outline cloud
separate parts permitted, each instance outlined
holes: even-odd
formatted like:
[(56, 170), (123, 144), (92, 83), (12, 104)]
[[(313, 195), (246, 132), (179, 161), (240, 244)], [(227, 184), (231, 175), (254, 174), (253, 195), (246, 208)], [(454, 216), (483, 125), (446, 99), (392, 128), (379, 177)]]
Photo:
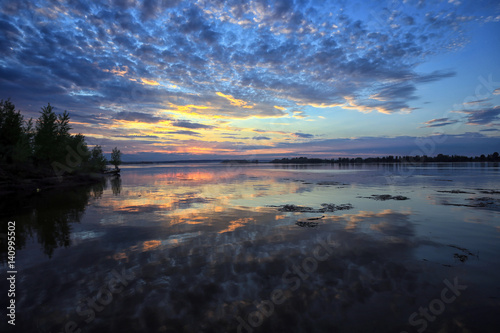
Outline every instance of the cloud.
[[(381, 16), (368, 20), (348, 2), (232, 0), (224, 2), (208, 0), (193, 1), (169, 0), (113, 0), (105, 2), (36, 0), (27, 2), (4, 0), (0, 9), (0, 91), (27, 114), (37, 116), (40, 107), (50, 101), (52, 105), (69, 110), (81, 129), (94, 133), (97, 127), (109, 135), (135, 135), (122, 125), (121, 134), (105, 126), (118, 121), (142, 122), (152, 124), (168, 121), (174, 126), (188, 131), (167, 132), (200, 137), (196, 129), (211, 129), (213, 120), (258, 122), (266, 118), (290, 117), (290, 132), (297, 132), (304, 120), (317, 119), (313, 112), (341, 112), (340, 108), (389, 114), (417, 111), (421, 85), (454, 77), (455, 73), (448, 68), (418, 72), (429, 57), (458, 48), (465, 44), (461, 37), (469, 21), (485, 21), (481, 6), (456, 6), (445, 1), (438, 12), (429, 2), (402, 2), (397, 8), (373, 2), (373, 11)], [(469, 123), (492, 124), (497, 110), (483, 106), (484, 110), (468, 115)], [(314, 134), (286, 133), (286, 139), (298, 138), (311, 139)], [(158, 115), (171, 113), (193, 121), (178, 121)], [(446, 126), (449, 119), (424, 124), (430, 127)], [(265, 132), (274, 139), (281, 136)], [(305, 110), (311, 117), (305, 119)], [(261, 124), (251, 123), (252, 128)]]
[(346, 96), (347, 104), (342, 107), (345, 109), (354, 109), (359, 111), (368, 113), (369, 112), (375, 111), (386, 114), (391, 114), (397, 112), (409, 112), (418, 109), (414, 107), (410, 107), (408, 103), (403, 100), (381, 101), (370, 99), (363, 99), (358, 97), (354, 97)]
[[(241, 109), (252, 109), (254, 114), (269, 117), (280, 115), (269, 110), (279, 103), (332, 107), (344, 104), (346, 95), (351, 96), (363, 112), (366, 107), (385, 113), (412, 110), (408, 102), (415, 99), (415, 85), (443, 79), (455, 75), (451, 70), (417, 74), (413, 71), (423, 57), (436, 52), (436, 45), (448, 43), (451, 34), (458, 34), (461, 20), (455, 6), (444, 4), (449, 16), (423, 15), (432, 7), (428, 5), (415, 8), (410, 4), (390, 16), (391, 23), (401, 26), (397, 32), (387, 26), (373, 26), (353, 17), (352, 13), (345, 11), (340, 15), (324, 16), (320, 12), (338, 13), (343, 5), (334, 3), (323, 4), (279, 1), (270, 1), (268, 7), (259, 1), (218, 3), (211, 1), (200, 1), (195, 4), (185, 1), (168, 1), (146, 0), (140, 4), (135, 1), (117, 0), (116, 6), (125, 10), (114, 11), (107, 5), (75, 1), (59, 3), (56, 11), (43, 0), (38, 0), (36, 8), (48, 8), (34, 17), (34, 5), (18, 5), (10, 0), (3, 10), (7, 15), (0, 25), (3, 35), (1, 51), (9, 54), (4, 66), (18, 69), (17, 78), (28, 77), (16, 86), (5, 76), (0, 88), (14, 96), (26, 97), (21, 86), (36, 79), (40, 87), (50, 87), (53, 81), (56, 102), (79, 101), (64, 96), (71, 87), (81, 90), (96, 89), (104, 94), (102, 98), (86, 101), (97, 107), (118, 101), (141, 106), (147, 100), (154, 103), (154, 111), (159, 111), (167, 100), (182, 105), (211, 102), (215, 107), (211, 112), (216, 115), (240, 118), (249, 116), (247, 110), (231, 110), (212, 97), (213, 92)], [(393, 96), (399, 98), (390, 105), (373, 105), (370, 95), (386, 102)], [(179, 92), (171, 93), (159, 83), (167, 81), (179, 88)], [(398, 82), (394, 87), (386, 86), (387, 81)], [(373, 88), (370, 94), (365, 93), (368, 87)], [(125, 80), (136, 79), (132, 85)], [(353, 49), (352, 45), (364, 45)]]
[(255, 136), (251, 138), (254, 140), (271, 140), (271, 138), (264, 136)]
[(500, 137), (491, 137), (478, 133), (467, 133), (463, 134), (436, 135), (419, 137), (411, 136), (381, 137), (369, 137), (345, 138), (318, 140), (303, 142), (286, 142), (278, 143), (273, 147), (277, 152), (285, 150), (285, 154), (273, 154), (283, 157), (295, 156), (324, 157), (364, 157), (393, 155), (397, 156), (412, 155), (423, 155), (434, 156), (440, 153), (452, 155), (453, 154), (460, 155), (475, 156), (482, 154), (490, 154), (500, 146)]
[(134, 135), (116, 135), (116, 137), (131, 138), (145, 138), (158, 139), (159, 137), (160, 136), (152, 135), (141, 135), (138, 134)]
[(424, 74), (417, 76), (414, 80), (415, 82), (420, 83), (425, 83), (434, 82), (442, 79), (454, 77), (456, 73), (457, 72), (448, 70), (449, 71), (442, 70), (440, 71), (435, 71), (429, 74)]
[[(207, 141), (204, 137), (203, 144), (199, 146), (200, 134), (192, 131), (167, 132), (161, 131), (156, 135), (165, 138), (157, 141), (153, 138), (142, 138), (143, 141), (136, 139), (123, 152), (129, 154), (133, 152), (156, 152), (152, 155), (144, 154), (135, 155), (134, 160), (152, 160), (153, 155), (157, 161), (177, 159), (202, 159), (213, 158), (218, 155), (222, 158), (241, 158), (245, 156), (253, 158), (264, 159), (299, 156), (327, 158), (348, 157), (368, 157), (392, 155), (396, 156), (413, 155), (423, 155), (434, 156), (440, 153), (452, 155), (459, 155), (476, 156), (482, 154), (490, 154), (498, 149), (500, 142), (500, 137), (495, 136), (495, 132), (473, 133), (424, 136), (420, 137), (410, 136), (383, 137), (366, 136), (362, 137), (314, 140), (302, 140), (277, 142), (265, 140), (266, 145), (260, 145), (254, 144), (246, 138), (240, 137), (238, 142), (232, 140), (223, 142)], [(113, 147), (122, 145), (124, 140), (92, 139), (91, 144), (101, 144), (106, 151), (110, 151)], [(177, 134), (188, 135), (188, 138), (183, 138)]]
[(496, 128), (488, 128), (486, 129), (481, 129), (480, 132), (493, 132), (500, 131), (500, 129)]
[(234, 98), (232, 95), (227, 95), (220, 92), (216, 92), (217, 95), (222, 97), (230, 101), (231, 105), (240, 107), (245, 108), (253, 108), (253, 105), (249, 105), (249, 103), (244, 101), (243, 100)]
[(172, 123), (172, 126), (180, 127), (184, 128), (195, 129), (211, 129), (215, 127), (211, 125), (199, 124), (201, 123), (195, 123), (188, 121), (177, 121)]
[(161, 121), (170, 120), (167, 118), (163, 118), (144, 113), (138, 112), (123, 111), (116, 113), (113, 117), (113, 119), (117, 120), (132, 121), (136, 122), (153, 123), (157, 123)]
[(493, 92), (494, 95), (500, 95), (500, 88), (496, 88)]
[(500, 106), (496, 106), (491, 108), (469, 111), (459, 111), (462, 113), (468, 114), (467, 121), (467, 125), (487, 125), (492, 123), (496, 121), (500, 121)]
[(92, 114), (82, 113), (82, 114), (74, 112), (70, 112), (70, 116), (71, 122), (79, 122), (88, 124), (97, 125), (111, 124), (112, 120), (107, 118), (104, 114)]
[(298, 119), (303, 119), (308, 117), (307, 114), (303, 111), (293, 111), (292, 113), (292, 117)]
[(434, 127), (440, 127), (457, 123), (460, 121), (456, 119), (444, 118), (436, 118), (438, 119), (434, 119), (424, 122), (425, 125), (428, 125), (426, 126), (422, 126), (425, 127), (429, 128)]
[(406, 83), (400, 84), (395, 85), (387, 86), (381, 89), (375, 94), (369, 97), (373, 99), (380, 101), (389, 101), (397, 99), (414, 99), (413, 95), (416, 90), (416, 86)]
[(197, 132), (188, 130), (179, 130), (177, 131), (171, 131), (166, 133), (171, 134), (177, 134), (186, 135), (197, 136), (201, 136), (201, 134)]
[(142, 2), (141, 13), (141, 20), (144, 21), (154, 19), (158, 17), (165, 9), (171, 8), (176, 6), (182, 1), (178, 0), (145, 0)]
[(120, 66), (116, 66), (111, 69), (112, 70), (108, 69), (103, 69), (104, 72), (108, 72), (119, 76), (125, 76), (128, 72), (129, 71), (128, 66), (123, 66), (123, 68), (120, 68)]
[(407, 16), (403, 18), (403, 22), (407, 25), (414, 25), (415, 23), (415, 22), (414, 18), (410, 16)]
[(292, 133), (292, 136), (299, 138), (312, 138), (315, 136), (312, 134), (301, 133), (297, 132), (298, 133)]
[(462, 104), (469, 106), (474, 105), (475, 105), (487, 102), (492, 99), (488, 98), (484, 98), (486, 99), (480, 99), (473, 101), (466, 102)]
[(155, 86), (159, 86), (160, 84), (160, 83), (154, 80), (150, 80), (145, 78), (142, 78), (140, 79), (143, 84), (148, 85)]
[(305, 104), (303, 105), (308, 105), (315, 108), (331, 108), (341, 106), (343, 106), (343, 103), (337, 103), (329, 104), (321, 103), (319, 104), (315, 103), (311, 103), (309, 104)]

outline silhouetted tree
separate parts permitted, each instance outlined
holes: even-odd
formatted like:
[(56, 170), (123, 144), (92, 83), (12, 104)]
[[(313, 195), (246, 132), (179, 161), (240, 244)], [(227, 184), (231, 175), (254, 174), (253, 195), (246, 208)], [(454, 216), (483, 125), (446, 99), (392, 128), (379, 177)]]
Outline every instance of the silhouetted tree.
[(75, 167), (76, 170), (87, 170), (91, 153), (88, 148), (87, 144), (85, 141), (85, 137), (81, 133), (71, 136), (67, 140), (67, 151), (75, 155), (75, 159), (79, 162)]
[(42, 107), (41, 114), (36, 123), (36, 132), (34, 138), (34, 156), (37, 163), (48, 164), (53, 161), (56, 161), (57, 149), (57, 135), (58, 131), (57, 124), (57, 116), (54, 112), (50, 102), (47, 107)]
[(35, 132), (34, 131), (33, 122), (31, 118), (25, 123), (22, 129), (22, 134), (20, 138), (17, 142), (14, 148), (14, 152), (12, 157), (14, 164), (18, 164), (18, 165), (22, 163), (31, 162), (33, 154), (33, 141)]
[(480, 161), (499, 161), (499, 156), (498, 152), (496, 152), (487, 156), (483, 155), (474, 157), (470, 157), (458, 155), (449, 155), (439, 154), (435, 157), (428, 157), (427, 155), (419, 156), (421, 155), (411, 156), (396, 156), (372, 157), (363, 159), (359, 157), (355, 158), (322, 159), (302, 157), (298, 157), (275, 159), (270, 162), (273, 163), (295, 164), (314, 163), (337, 163), (341, 164), (350, 163), (410, 163), (437, 162), (457, 162)]
[(103, 153), (102, 149), (100, 145), (96, 145), (91, 151), (90, 156), (89, 162), (88, 162), (90, 170), (96, 172), (103, 172), (106, 168), (107, 161), (103, 154)]
[(113, 149), (111, 155), (110, 163), (115, 166), (115, 169), (118, 170), (118, 166), (122, 163), (121, 158), (121, 154), (120, 150), (116, 147), (114, 148)]
[[(39, 177), (44, 175), (51, 176), (55, 173), (59, 178), (65, 174), (71, 174), (83, 171), (102, 172), (106, 169), (107, 161), (100, 146), (96, 146), (90, 151), (85, 141), (85, 137), (81, 134), (74, 135), (70, 134), (71, 129), (69, 112), (65, 111), (61, 114), (57, 115), (50, 103), (46, 106), (41, 108), (40, 115), (34, 127), (32, 119), (25, 122), (20, 112), (15, 110), (14, 104), (9, 100), (0, 100), (0, 163), (2, 178), (9, 179), (17, 177)], [(116, 146), (112, 154), (112, 163), (117, 169), (121, 162), (121, 153)]]
[[(0, 162), (8, 164), (13, 164), (15, 157), (21, 157), (16, 155), (16, 148), (24, 147), (24, 143), (29, 143), (29, 140), (25, 136), (25, 129), (23, 126), (23, 117), (19, 111), (15, 111), (15, 106), (9, 99), (5, 101), (1, 99), (0, 104)], [(27, 153), (29, 156), (29, 147), (27, 147)]]
[(36, 131), (34, 137), (34, 153), (37, 163), (48, 164), (55, 162), (62, 162), (68, 154), (67, 146), (72, 143), (70, 142), (72, 137), (69, 132), (71, 128), (69, 124), (70, 118), (68, 112), (66, 111), (62, 114), (56, 115), (50, 103), (46, 107), (42, 107), (41, 114), (36, 124)]

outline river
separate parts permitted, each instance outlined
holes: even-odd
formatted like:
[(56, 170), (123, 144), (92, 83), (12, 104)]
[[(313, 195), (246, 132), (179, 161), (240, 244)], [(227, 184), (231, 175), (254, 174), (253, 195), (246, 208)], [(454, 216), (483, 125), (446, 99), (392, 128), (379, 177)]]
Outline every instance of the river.
[[(2, 198), (2, 225), (16, 221), (16, 328), (20, 332), (128, 332), (493, 332), (498, 328), (500, 297), (500, 170), (498, 163), (440, 163), (417, 165), (275, 165), (266, 163), (234, 165), (208, 164), (166, 164), (124, 165), (121, 178), (110, 178), (99, 184)], [(2, 252), (2, 268), (7, 272), (8, 252)], [(2, 293), (10, 287), (4, 278), (0, 283)], [(0, 327), (12, 328), (4, 315)]]

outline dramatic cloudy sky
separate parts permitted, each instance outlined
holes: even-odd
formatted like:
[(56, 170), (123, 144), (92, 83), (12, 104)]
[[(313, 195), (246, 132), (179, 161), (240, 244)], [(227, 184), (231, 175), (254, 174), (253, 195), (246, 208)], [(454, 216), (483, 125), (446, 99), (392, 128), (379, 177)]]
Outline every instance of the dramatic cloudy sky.
[(117, 145), (129, 160), (167, 160), (241, 156), (259, 158), (302, 155), (323, 157), (425, 154), (434, 155), (438, 153), (476, 155), (500, 150), (500, 4), (497, 0), (391, 1), (252, 0), (248, 1), (114, 0), (102, 1), (80, 0), (0, 0), (0, 99), (10, 98), (26, 117), (37, 117), (40, 108), (50, 102), (58, 112), (69, 110), (74, 132), (85, 134), (89, 143), (102, 145), (106, 151)]

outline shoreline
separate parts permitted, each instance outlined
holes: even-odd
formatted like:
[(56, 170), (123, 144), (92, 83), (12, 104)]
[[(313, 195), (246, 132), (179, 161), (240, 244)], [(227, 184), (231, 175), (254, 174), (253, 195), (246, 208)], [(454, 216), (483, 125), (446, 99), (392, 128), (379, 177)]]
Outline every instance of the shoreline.
[(123, 162), (122, 165), (132, 165), (140, 165), (163, 164), (425, 164), (436, 163), (440, 164), (445, 163), (500, 163), (500, 161), (430, 161), (381, 161), (345, 162), (337, 162), (339, 161), (331, 162), (332, 161), (324, 162), (310, 162), (312, 161), (304, 162), (277, 162), (270, 160), (258, 160), (258, 162), (247, 161), (237, 160), (206, 160), (190, 161), (180, 160), (178, 161), (152, 161), (130, 162)]
[(58, 189), (74, 186), (89, 185), (98, 183), (108, 176), (107, 174), (89, 173), (87, 174), (82, 174), (63, 176), (62, 179), (56, 176), (36, 178), (32, 178), (5, 180), (0, 181), (0, 196), (8, 195), (14, 193), (18, 194), (23, 192), (27, 195), (36, 194), (47, 190)]

